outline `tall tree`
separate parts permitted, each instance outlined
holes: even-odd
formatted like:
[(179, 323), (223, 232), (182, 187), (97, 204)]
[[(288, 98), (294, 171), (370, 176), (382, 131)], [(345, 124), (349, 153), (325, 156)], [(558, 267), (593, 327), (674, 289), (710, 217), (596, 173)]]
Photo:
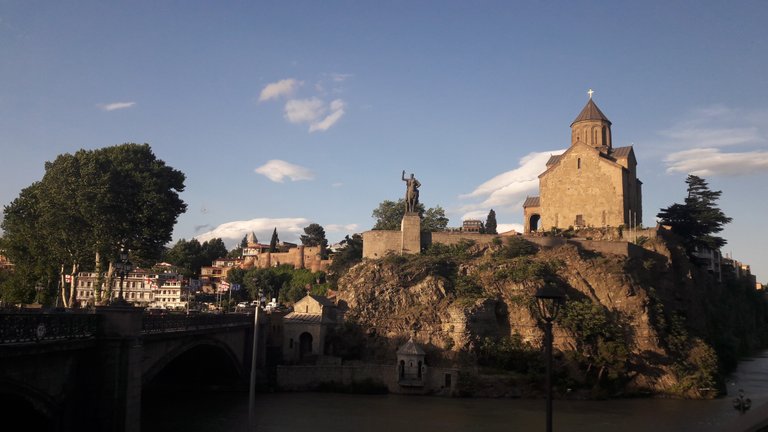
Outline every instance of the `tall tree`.
[(497, 226), (496, 215), (495, 210), (491, 209), (488, 214), (486, 219), (485, 226), (484, 224), (486, 234), (497, 234)]
[(328, 242), (326, 238), (326, 234), (324, 228), (320, 225), (316, 223), (313, 223), (304, 228), (305, 235), (301, 235), (300, 239), (303, 245), (308, 246), (322, 246), (323, 251), (327, 248)]
[[(405, 212), (405, 200), (401, 198), (397, 202), (389, 200), (382, 201), (377, 208), (372, 211), (372, 215), (376, 220), (372, 230), (399, 230), (401, 226), (401, 222)], [(423, 203), (417, 203), (417, 211), (422, 219), (422, 230), (429, 231), (438, 231), (443, 230), (447, 226), (448, 220), (445, 216), (445, 212), (439, 205), (426, 211)]]
[(732, 218), (728, 217), (717, 207), (716, 202), (721, 195), (722, 191), (711, 191), (706, 181), (694, 175), (689, 175), (686, 180), (687, 186), (687, 196), (683, 204), (676, 203), (666, 208), (662, 208), (657, 215), (661, 224), (670, 226), (672, 231), (680, 237), (688, 255), (692, 257), (696, 250), (707, 249), (715, 250), (719, 249), (727, 243), (726, 239), (713, 235), (723, 230), (724, 225), (731, 222)]
[[(102, 260), (116, 257), (121, 248), (131, 249), (133, 261), (153, 260), (160, 256), (166, 243), (170, 240), (174, 224), (186, 207), (178, 194), (184, 190), (184, 174), (167, 166), (153, 154), (149, 145), (124, 144), (95, 150), (81, 150), (73, 154), (62, 154), (52, 162), (46, 162), (44, 177), (22, 191), (19, 197), (4, 209), (5, 216), (1, 227), (9, 239), (8, 256), (16, 263), (36, 273), (38, 277), (49, 277), (51, 265), (57, 269), (62, 290), (67, 288), (63, 278), (65, 273), (74, 275), (68, 292), (61, 295), (65, 306), (71, 305), (74, 295), (75, 276), (82, 266), (102, 270)], [(30, 217), (18, 217), (25, 214)]]
[(248, 245), (248, 235), (245, 235), (238, 246), (242, 249), (247, 247)]
[(270, 242), (270, 252), (277, 252), (277, 246), (279, 242), (278, 234), (275, 226)]

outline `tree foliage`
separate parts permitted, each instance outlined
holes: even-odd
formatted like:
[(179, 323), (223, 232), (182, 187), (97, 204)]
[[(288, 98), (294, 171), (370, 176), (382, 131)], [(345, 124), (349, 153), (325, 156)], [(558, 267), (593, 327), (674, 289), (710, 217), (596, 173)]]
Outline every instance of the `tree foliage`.
[(270, 252), (277, 252), (277, 246), (279, 242), (279, 239), (277, 231), (275, 226), (270, 242)]
[(486, 234), (497, 234), (497, 226), (496, 215), (495, 210), (491, 209), (488, 214), (484, 226)]
[(198, 240), (194, 239), (188, 241), (184, 239), (180, 240), (165, 253), (164, 260), (179, 268), (182, 275), (192, 278), (200, 277), (201, 267), (211, 265), (214, 260), (227, 256), (228, 252), (222, 239), (215, 238), (200, 244)]
[[(81, 150), (73, 154), (61, 154), (52, 162), (45, 162), (45, 173), (42, 179), (25, 188), (13, 202), (4, 208), (2, 227), (5, 233), (4, 245), (8, 257), (25, 272), (30, 272), (32, 278), (47, 286), (56, 285), (55, 277), (67, 272), (74, 275), (83, 267), (100, 269), (104, 260), (111, 260), (123, 248), (131, 250), (131, 260), (142, 263), (157, 259), (170, 239), (177, 217), (187, 209), (178, 194), (184, 190), (184, 174), (168, 166), (154, 155), (149, 145), (124, 144), (95, 150)], [(72, 301), (73, 291), (63, 297), (66, 306)]]
[(716, 203), (722, 192), (718, 191), (711, 191), (706, 181), (699, 177), (690, 174), (686, 180), (688, 195), (683, 204), (676, 203), (666, 208), (662, 208), (657, 215), (661, 224), (669, 225), (672, 231), (680, 237), (688, 255), (692, 257), (696, 250), (706, 249), (717, 250), (726, 244), (726, 239), (713, 235), (723, 230), (724, 225), (731, 222), (732, 218), (728, 217), (717, 207)]
[[(405, 212), (405, 200), (401, 198), (397, 202), (389, 200), (382, 201), (377, 208), (373, 210), (372, 215), (376, 220), (372, 230), (399, 230), (401, 227), (401, 222)], [(421, 219), (422, 230), (431, 232), (444, 230), (447, 226), (448, 220), (442, 207), (438, 206), (426, 210), (423, 203), (417, 203), (417, 211)]]
[(354, 234), (350, 237), (348, 234), (342, 242), (343, 247), (333, 255), (333, 260), (328, 269), (329, 275), (329, 282), (335, 287), (341, 275), (354, 265), (362, 260), (363, 244), (363, 240), (361, 234)]
[(321, 246), (324, 251), (328, 247), (328, 242), (326, 238), (326, 234), (324, 228), (320, 225), (316, 223), (313, 223), (304, 228), (305, 234), (300, 236), (301, 243), (306, 246), (314, 247), (315, 246)]

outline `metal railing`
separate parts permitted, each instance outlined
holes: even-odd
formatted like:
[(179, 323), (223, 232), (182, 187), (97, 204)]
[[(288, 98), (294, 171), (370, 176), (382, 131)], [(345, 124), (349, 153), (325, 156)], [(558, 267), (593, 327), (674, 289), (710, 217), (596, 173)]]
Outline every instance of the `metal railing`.
[(143, 318), (142, 329), (142, 333), (160, 333), (186, 331), (204, 329), (231, 327), (253, 324), (253, 316), (244, 314), (202, 314), (196, 315), (174, 314), (155, 315), (145, 314)]
[(99, 319), (98, 315), (83, 313), (51, 313), (29, 312), (14, 312), (8, 313), (2, 312), (0, 316), (0, 344), (27, 343), (56, 340), (67, 340), (92, 338), (96, 336)]

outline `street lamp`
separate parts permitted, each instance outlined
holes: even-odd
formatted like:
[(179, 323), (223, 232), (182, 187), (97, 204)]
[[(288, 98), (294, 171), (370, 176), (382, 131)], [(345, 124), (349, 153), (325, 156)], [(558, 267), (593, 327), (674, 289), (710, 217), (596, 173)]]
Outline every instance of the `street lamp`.
[(128, 250), (122, 248), (120, 252), (119, 260), (113, 264), (116, 271), (120, 277), (120, 282), (118, 299), (114, 303), (119, 306), (126, 306), (130, 304), (124, 299), (123, 292), (124, 279), (133, 269), (133, 265), (128, 259)]
[(563, 292), (550, 284), (546, 284), (535, 293), (539, 318), (544, 321), (545, 327), (546, 372), (547, 378), (546, 385), (547, 389), (546, 420), (546, 432), (552, 432), (552, 346), (553, 342), (552, 329), (552, 323), (556, 318), (565, 300)]
[(258, 337), (259, 317), (259, 311), (261, 307), (261, 301), (262, 293), (260, 288), (257, 293), (257, 303), (254, 312), (254, 324), (252, 348), (252, 353), (249, 386), (249, 424), (251, 428), (255, 428), (255, 395), (256, 377)]

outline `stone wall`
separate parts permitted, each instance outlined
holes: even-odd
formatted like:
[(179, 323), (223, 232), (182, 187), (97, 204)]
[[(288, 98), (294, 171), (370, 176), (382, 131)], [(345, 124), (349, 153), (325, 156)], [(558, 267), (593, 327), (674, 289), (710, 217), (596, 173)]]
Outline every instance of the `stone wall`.
[(398, 253), (401, 249), (402, 235), (401, 231), (387, 230), (372, 230), (363, 233), (363, 258), (369, 258), (374, 259), (383, 257), (390, 253)]
[[(363, 363), (358, 364), (290, 366), (281, 365), (277, 366), (277, 383), (280, 390), (293, 391), (304, 391), (316, 389), (319, 385), (332, 383), (336, 385), (347, 386), (369, 380), (385, 385), (390, 393), (407, 394), (413, 393), (451, 396), (458, 394), (458, 369), (448, 368), (427, 367), (424, 383), (424, 387), (403, 387), (398, 382), (398, 374), (396, 365), (387, 365)], [(445, 379), (448, 374), (450, 378)]]
[(563, 237), (545, 236), (533, 236), (525, 235), (524, 239), (545, 248), (551, 248), (568, 244), (574, 244), (582, 249), (603, 254), (613, 254), (632, 258), (643, 256), (643, 248), (635, 244), (625, 241), (583, 240), (585, 239), (567, 239)]
[(560, 161), (540, 176), (541, 230), (549, 230), (554, 227), (565, 228), (577, 225), (577, 215), (581, 215), (582, 225), (599, 227), (624, 225), (624, 214), (623, 167), (604, 158), (593, 148), (583, 144), (576, 144), (560, 157)]

